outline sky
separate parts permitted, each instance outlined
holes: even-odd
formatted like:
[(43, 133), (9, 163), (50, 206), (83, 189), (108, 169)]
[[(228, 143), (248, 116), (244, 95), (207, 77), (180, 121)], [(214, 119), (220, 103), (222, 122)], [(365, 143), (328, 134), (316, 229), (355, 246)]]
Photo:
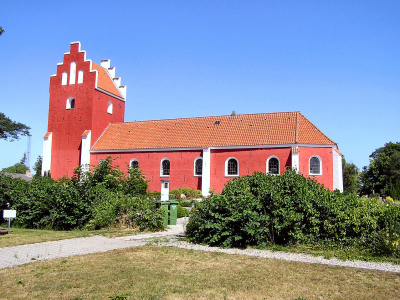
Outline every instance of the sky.
[[(369, 155), (376, 149), (391, 141), (398, 143), (400, 130), (400, 1), (256, 1), (246, 0), (158, 1), (154, 0), (126, 1), (35, 1), (1, 0), (0, 24), (6, 32), (0, 37), (0, 111), (13, 120), (31, 126), (30, 166), (42, 155), (43, 137), (47, 130), (50, 75), (55, 74), (57, 64), (63, 61), (63, 53), (70, 51), (70, 42), (79, 41), (88, 58), (99, 64), (101, 59), (110, 59), (122, 84), (127, 86), (125, 121), (165, 119), (203, 116), (226, 115), (234, 111), (238, 114), (299, 111), (336, 143), (347, 160), (360, 168), (369, 164)], [(19, 162), (28, 148), (28, 137), (22, 137), (16, 142), (0, 140), (0, 170)]]

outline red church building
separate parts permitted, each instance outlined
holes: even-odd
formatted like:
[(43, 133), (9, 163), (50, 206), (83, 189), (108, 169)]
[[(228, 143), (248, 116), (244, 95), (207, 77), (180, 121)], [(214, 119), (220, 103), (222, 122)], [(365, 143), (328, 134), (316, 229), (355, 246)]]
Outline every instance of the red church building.
[(56, 179), (65, 175), (71, 176), (75, 167), (79, 165), (86, 167), (90, 164), (95, 165), (109, 155), (119, 157), (118, 164), (123, 167), (127, 164), (140, 167), (149, 182), (149, 190), (167, 193), (171, 189), (186, 187), (201, 190), (203, 195), (208, 195), (210, 189), (220, 193), (226, 182), (235, 177), (251, 174), (258, 171), (280, 175), (288, 168), (293, 168), (305, 176), (314, 178), (329, 189), (343, 191), (342, 166), (342, 156), (336, 143), (325, 135), (300, 112), (240, 114), (160, 120), (124, 122), (124, 113), (126, 97), (126, 87), (121, 85), (121, 79), (115, 75), (115, 68), (110, 66), (110, 60), (102, 60), (100, 66), (86, 58), (86, 52), (80, 49), (80, 42), (72, 42), (69, 52), (65, 53), (63, 62), (57, 65), (57, 73), (50, 78), (50, 90), (48, 130), (44, 137), (42, 173), (50, 171), (52, 177)]

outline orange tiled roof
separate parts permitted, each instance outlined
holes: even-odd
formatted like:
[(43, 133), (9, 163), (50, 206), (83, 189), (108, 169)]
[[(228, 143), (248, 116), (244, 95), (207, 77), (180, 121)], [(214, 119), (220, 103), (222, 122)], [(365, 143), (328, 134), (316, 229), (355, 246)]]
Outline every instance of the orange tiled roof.
[(92, 69), (98, 71), (98, 76), (97, 87), (119, 97), (124, 98), (116, 87), (112, 80), (108, 74), (108, 72), (102, 67), (93, 62), (92, 63)]
[(162, 120), (140, 121), (110, 124), (102, 135), (92, 148), (92, 150), (120, 150), (178, 148), (197, 148), (241, 146), (300, 144), (335, 145), (337, 144), (326, 136), (321, 131), (299, 112), (284, 112), (278, 113), (240, 114), (233, 116), (229, 115)]
[(44, 136), (43, 138), (48, 138), (51, 134), (53, 132), (47, 132)]

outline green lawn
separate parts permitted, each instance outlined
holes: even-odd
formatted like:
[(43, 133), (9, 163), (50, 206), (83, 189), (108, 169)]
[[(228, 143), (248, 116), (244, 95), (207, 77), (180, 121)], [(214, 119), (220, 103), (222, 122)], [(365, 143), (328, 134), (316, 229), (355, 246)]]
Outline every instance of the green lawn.
[(41, 262), (0, 270), (0, 278), (2, 289), (2, 299), (122, 299), (124, 294), (129, 299), (300, 299), (399, 299), (400, 291), (400, 278), (399, 274), (285, 261), (189, 250), (150, 245), (106, 252)]

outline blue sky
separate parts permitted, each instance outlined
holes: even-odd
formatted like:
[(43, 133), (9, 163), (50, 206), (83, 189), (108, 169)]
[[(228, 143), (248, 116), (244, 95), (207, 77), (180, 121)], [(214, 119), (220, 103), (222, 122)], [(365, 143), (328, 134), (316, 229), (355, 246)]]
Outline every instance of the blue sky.
[[(49, 90), (49, 77), (56, 72), (56, 64), (62, 61), (64, 52), (68, 52), (72, 41), (80, 41), (89, 59), (97, 63), (102, 59), (111, 59), (111, 65), (116, 67), (116, 75), (122, 78), (122, 84), (127, 85), (126, 121), (230, 114), (233, 110), (237, 113), (300, 111), (330, 138), (336, 142), (348, 161), (354, 163), (360, 168), (368, 164), (370, 154), (387, 142), (400, 142), (400, 100), (400, 1), (205, 1), (16, 1), (2, 0), (0, 12), (0, 24), (6, 32), (0, 37), (0, 110), (12, 119), (26, 124), (32, 128), (31, 166), (42, 153), (43, 136), (47, 130)], [(23, 137), (17, 142), (0, 141), (0, 169), (18, 162), (27, 148), (27, 138)]]

